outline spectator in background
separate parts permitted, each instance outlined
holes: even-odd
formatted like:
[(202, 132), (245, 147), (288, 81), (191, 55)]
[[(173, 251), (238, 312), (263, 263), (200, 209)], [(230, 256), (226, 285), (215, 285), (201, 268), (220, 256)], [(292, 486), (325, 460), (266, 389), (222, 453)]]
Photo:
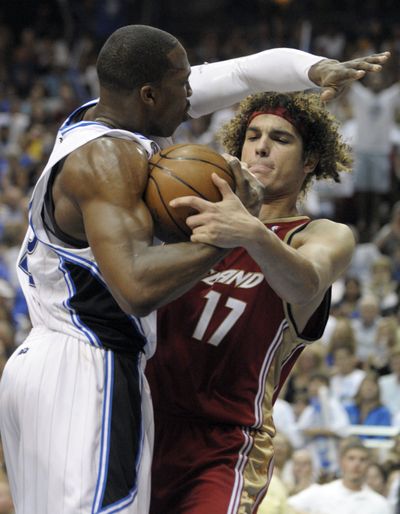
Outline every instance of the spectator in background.
[(349, 318), (341, 316), (336, 317), (331, 315), (328, 322), (328, 326), (324, 334), (324, 341), (326, 341), (326, 362), (328, 366), (333, 367), (333, 354), (336, 346), (349, 345), (356, 350), (357, 344), (355, 336), (355, 332), (353, 327), (352, 322)]
[(389, 502), (382, 496), (371, 489), (366, 484), (366, 475), (370, 460), (369, 452), (358, 439), (350, 438), (342, 442), (340, 456), (341, 479), (322, 485), (313, 485), (288, 499), (288, 503), (298, 512), (310, 514), (350, 514), (358, 513), (367, 514), (391, 514)]
[(293, 453), (291, 461), (292, 463), (292, 472), (293, 482), (289, 492), (290, 495), (294, 495), (307, 488), (316, 482), (317, 476), (315, 469), (312, 455), (310, 451), (306, 449), (298, 449)]
[(353, 402), (362, 381), (365, 375), (365, 371), (356, 368), (357, 360), (355, 353), (355, 346), (349, 343), (337, 344), (333, 351), (333, 375), (330, 381), (330, 386), (331, 394), (345, 407)]
[[(351, 425), (378, 426), (391, 426), (392, 422), (392, 417), (388, 408), (382, 404), (380, 394), (378, 376), (374, 371), (369, 371), (363, 379), (360, 385), (352, 405), (345, 406)], [(376, 437), (374, 436), (364, 436), (363, 434), (362, 438)]]
[(381, 254), (378, 247), (375, 242), (371, 241), (361, 242), (359, 233), (357, 229), (354, 225), (350, 225), (356, 242), (356, 246), (351, 263), (347, 271), (347, 276), (357, 279), (362, 283), (364, 283), (369, 280), (372, 264)]
[(355, 156), (354, 175), (355, 194), (357, 210), (358, 229), (362, 238), (369, 239), (379, 227), (380, 217), (380, 205), (391, 190), (391, 179), (390, 156), (392, 145), (389, 135), (395, 125), (395, 109), (400, 106), (400, 84), (396, 83), (387, 88), (383, 74), (366, 77), (364, 84), (356, 83), (351, 85), (348, 94), (352, 109), (355, 122), (355, 132), (352, 144)]
[[(15, 349), (15, 333), (14, 328), (12, 322), (8, 319), (0, 319), (0, 343), (2, 350), (5, 354), (8, 359)], [(2, 285), (0, 285), (0, 294), (4, 294), (1, 291)], [(0, 312), (0, 316), (4, 313)]]
[(273, 405), (273, 418), (275, 427), (277, 431), (283, 433), (289, 440), (293, 448), (297, 448), (301, 447), (303, 443), (303, 439), (296, 423), (296, 418), (291, 404), (279, 396)]
[(361, 297), (362, 289), (360, 280), (356, 277), (351, 276), (347, 276), (344, 281), (344, 289), (343, 294), (336, 306), (342, 316), (349, 318), (359, 318), (359, 301)]
[(369, 361), (372, 368), (374, 370), (380, 375), (384, 375), (390, 373), (389, 364), (390, 353), (400, 339), (398, 333), (398, 323), (395, 315), (382, 317), (378, 327), (375, 344), (375, 351)]
[(364, 294), (372, 294), (377, 298), (380, 312), (385, 315), (395, 312), (399, 302), (397, 291), (396, 292), (398, 286), (393, 278), (393, 269), (391, 259), (387, 256), (383, 255), (379, 257), (372, 263), (370, 277), (364, 286)]
[(291, 373), (287, 382), (285, 399), (290, 403), (292, 403), (296, 396), (300, 393), (307, 393), (310, 377), (316, 372), (323, 369), (323, 350), (316, 342), (311, 346), (307, 346), (303, 352), (300, 355)]
[(391, 210), (390, 221), (381, 227), (373, 239), (374, 243), (380, 251), (382, 253), (392, 258), (394, 257), (395, 253), (400, 246), (400, 201), (398, 201), (392, 206)]
[(388, 474), (384, 466), (379, 463), (375, 461), (371, 461), (367, 469), (366, 478), (366, 483), (371, 489), (385, 497), (387, 496), (387, 484)]
[(377, 337), (380, 322), (382, 318), (380, 314), (379, 303), (375, 296), (371, 294), (362, 297), (360, 301), (360, 318), (354, 319), (352, 321), (352, 326), (354, 331), (356, 343), (356, 355), (359, 363), (364, 367), (368, 367), (375, 351), (375, 344)]
[(389, 362), (390, 374), (379, 377), (379, 384), (382, 402), (387, 408), (389, 408), (393, 416), (400, 413), (400, 344), (398, 344), (392, 348), (390, 353)]
[(333, 476), (338, 471), (337, 450), (337, 440), (344, 435), (345, 435), (349, 422), (346, 412), (337, 399), (330, 395), (329, 390), (329, 379), (327, 375), (322, 373), (316, 373), (310, 378), (308, 387), (309, 397), (309, 404), (300, 416), (298, 420), (298, 426), (304, 437), (306, 442), (305, 446), (312, 453), (315, 466), (319, 473), (324, 478)]
[(273, 440), (274, 452), (274, 474), (281, 479), (283, 483), (286, 484), (290, 482), (290, 466), (291, 468), (290, 460), (292, 456), (293, 452), (293, 447), (290, 442), (289, 438), (284, 434), (280, 432), (277, 432)]
[(288, 490), (280, 476), (278, 468), (275, 467), (271, 478), (267, 493), (261, 502), (257, 510), (257, 514), (295, 514), (293, 510), (289, 507), (287, 502), (288, 496)]

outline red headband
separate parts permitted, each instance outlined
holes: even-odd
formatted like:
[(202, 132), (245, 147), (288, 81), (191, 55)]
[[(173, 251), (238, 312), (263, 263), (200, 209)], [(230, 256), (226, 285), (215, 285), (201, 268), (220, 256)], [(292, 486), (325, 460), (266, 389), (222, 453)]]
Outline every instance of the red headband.
[(254, 111), (250, 116), (248, 120), (247, 126), (249, 126), (252, 120), (256, 117), (260, 115), (268, 114), (272, 114), (280, 117), (284, 119), (293, 125), (297, 129), (299, 133), (303, 136), (302, 125), (298, 122), (295, 121), (289, 112), (286, 108), (281, 106), (271, 107), (261, 111)]

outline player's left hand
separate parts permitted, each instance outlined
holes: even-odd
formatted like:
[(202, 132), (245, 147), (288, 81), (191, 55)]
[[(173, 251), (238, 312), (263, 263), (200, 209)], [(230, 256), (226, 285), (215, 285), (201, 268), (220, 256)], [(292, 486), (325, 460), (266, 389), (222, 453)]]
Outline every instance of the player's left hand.
[(264, 187), (260, 181), (248, 170), (248, 165), (237, 158), (225, 153), (222, 155), (229, 165), (234, 175), (236, 184), (235, 193), (240, 199), (249, 212), (255, 216), (258, 216), (261, 208), (264, 197)]
[(187, 226), (192, 230), (191, 241), (198, 243), (204, 243), (223, 248), (233, 248), (239, 246), (246, 247), (247, 243), (253, 239), (260, 229), (264, 231), (264, 226), (256, 216), (254, 216), (248, 211), (239, 198), (232, 190), (226, 181), (214, 173), (212, 176), (213, 181), (220, 191), (222, 196), (222, 201), (213, 203), (195, 196), (189, 196), (177, 198), (170, 202), (170, 206), (174, 207), (191, 207), (198, 212), (186, 219)]
[(389, 51), (377, 54), (373, 54), (363, 57), (343, 62), (332, 60), (324, 59), (311, 66), (309, 73), (309, 77), (314, 83), (322, 88), (321, 99), (326, 102), (336, 98), (351, 82), (363, 78), (367, 73), (374, 72), (380, 72), (383, 66), (391, 56)]

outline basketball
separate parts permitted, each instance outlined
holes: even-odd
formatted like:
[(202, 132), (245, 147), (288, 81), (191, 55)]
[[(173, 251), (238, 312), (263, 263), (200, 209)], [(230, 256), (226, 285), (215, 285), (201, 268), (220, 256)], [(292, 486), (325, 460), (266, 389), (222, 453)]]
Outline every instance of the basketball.
[(212, 202), (221, 201), (221, 195), (218, 189), (212, 181), (211, 174), (215, 173), (228, 182), (231, 188), (235, 190), (235, 181), (234, 176), (226, 160), (219, 154), (205, 145), (193, 144), (177, 144), (169, 147), (155, 154), (149, 161), (149, 178), (144, 197), (145, 202), (152, 216), (154, 223), (154, 235), (163, 242), (170, 243), (180, 242), (189, 240), (191, 231), (185, 222), (186, 218), (198, 211), (187, 207), (173, 208), (169, 206), (169, 202), (176, 198), (184, 196), (196, 196)]

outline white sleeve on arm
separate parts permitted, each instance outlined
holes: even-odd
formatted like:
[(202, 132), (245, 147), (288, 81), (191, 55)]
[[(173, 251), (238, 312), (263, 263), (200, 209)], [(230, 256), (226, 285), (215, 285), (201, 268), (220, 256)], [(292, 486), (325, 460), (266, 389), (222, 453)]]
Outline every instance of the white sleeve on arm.
[(287, 92), (308, 89), (318, 87), (308, 78), (308, 72), (311, 66), (325, 58), (320, 56), (316, 56), (299, 50), (287, 48), (277, 48), (257, 53), (249, 56), (213, 63), (193, 66), (190, 81), (193, 92), (191, 99), (190, 115), (195, 118), (230, 106), (238, 102), (248, 95), (265, 91)]

